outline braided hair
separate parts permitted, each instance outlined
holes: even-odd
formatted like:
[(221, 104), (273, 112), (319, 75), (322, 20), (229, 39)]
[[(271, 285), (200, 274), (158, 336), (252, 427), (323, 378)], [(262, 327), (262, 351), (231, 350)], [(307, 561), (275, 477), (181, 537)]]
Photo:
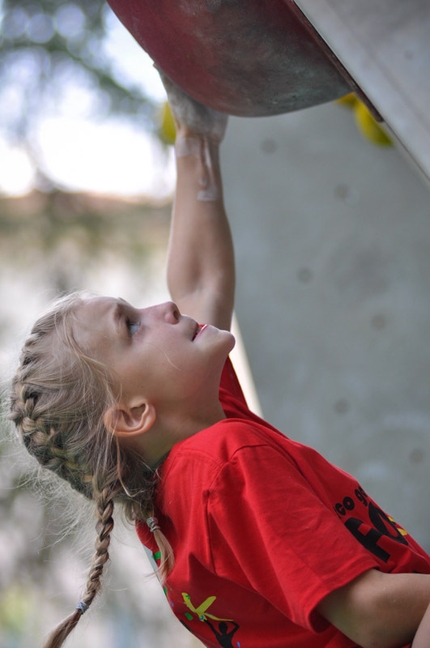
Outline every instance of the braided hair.
[[(67, 481), (73, 488), (94, 502), (97, 520), (95, 550), (84, 593), (76, 610), (55, 629), (45, 644), (45, 648), (60, 648), (67, 637), (100, 590), (102, 573), (109, 556), (110, 537), (114, 524), (113, 515), (115, 502), (122, 503), (127, 520), (132, 521), (146, 519), (153, 515), (153, 499), (158, 474), (147, 467), (140, 456), (121, 446), (116, 436), (105, 429), (103, 414), (115, 403), (114, 390), (114, 377), (107, 367), (84, 353), (73, 337), (71, 323), (88, 297), (82, 293), (74, 293), (57, 301), (35, 324), (22, 350), (20, 364), (12, 383), (10, 418), (15, 424), (19, 435), (29, 453), (44, 467)], [(171, 547), (158, 526), (153, 535), (161, 554), (160, 576), (164, 578), (174, 565)]]

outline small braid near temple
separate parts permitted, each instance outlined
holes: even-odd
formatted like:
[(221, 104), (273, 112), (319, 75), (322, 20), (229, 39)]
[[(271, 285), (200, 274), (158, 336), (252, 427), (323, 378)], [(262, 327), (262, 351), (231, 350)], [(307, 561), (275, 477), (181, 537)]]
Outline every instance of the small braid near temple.
[[(297, 443), (249, 410), (229, 356), (236, 342), (230, 330), (234, 304), (235, 274), (233, 244), (223, 198), (219, 152), (228, 117), (198, 104), (163, 76), (177, 128), (176, 153), (177, 180), (167, 262), (167, 284), (173, 301), (137, 309), (122, 298), (97, 296), (83, 292), (62, 297), (36, 322), (23, 348), (11, 392), (10, 416), (27, 451), (45, 468), (63, 479), (94, 504), (96, 515), (95, 550), (84, 589), (70, 615), (48, 637), (45, 648), (60, 648), (100, 592), (117, 508), (124, 511), (145, 548), (152, 554), (170, 606), (182, 625), (207, 647), (285, 648), (430, 648), (430, 557), (405, 530), (386, 513), (354, 478), (330, 463), (310, 447)], [(355, 505), (340, 512), (338, 503), (348, 494)]]

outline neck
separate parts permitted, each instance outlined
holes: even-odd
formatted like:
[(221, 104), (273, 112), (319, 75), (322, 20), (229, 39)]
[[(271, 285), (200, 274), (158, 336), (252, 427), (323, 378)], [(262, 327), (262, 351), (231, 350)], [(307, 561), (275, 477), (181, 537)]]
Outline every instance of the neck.
[(158, 415), (156, 421), (150, 430), (137, 439), (138, 446), (138, 450), (144, 458), (146, 463), (154, 469), (160, 464), (164, 458), (177, 443), (188, 438), (226, 418), (225, 414), (218, 400), (214, 405), (203, 411), (199, 411), (198, 415), (185, 415), (181, 416), (177, 413)]

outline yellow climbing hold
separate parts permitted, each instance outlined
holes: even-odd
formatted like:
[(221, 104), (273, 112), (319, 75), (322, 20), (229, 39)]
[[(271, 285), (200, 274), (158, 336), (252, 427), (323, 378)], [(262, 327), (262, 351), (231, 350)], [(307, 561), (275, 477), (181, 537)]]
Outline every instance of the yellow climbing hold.
[(382, 146), (392, 146), (392, 141), (385, 131), (373, 117), (367, 107), (362, 102), (358, 101), (354, 109), (355, 120), (360, 131), (367, 139), (376, 144)]
[(358, 99), (354, 93), (350, 93), (346, 95), (336, 100), (337, 101), (335, 102), (344, 107), (353, 109), (352, 108), (358, 103)]
[(158, 130), (160, 138), (165, 144), (172, 145), (175, 143), (176, 135), (176, 128), (174, 118), (169, 104), (167, 101), (162, 104), (160, 112), (159, 123), (159, 128)]
[(336, 101), (337, 104), (348, 109), (353, 110), (357, 127), (364, 136), (373, 143), (382, 146), (388, 146), (392, 145), (392, 141), (385, 131), (374, 118), (367, 107), (353, 92), (342, 97)]

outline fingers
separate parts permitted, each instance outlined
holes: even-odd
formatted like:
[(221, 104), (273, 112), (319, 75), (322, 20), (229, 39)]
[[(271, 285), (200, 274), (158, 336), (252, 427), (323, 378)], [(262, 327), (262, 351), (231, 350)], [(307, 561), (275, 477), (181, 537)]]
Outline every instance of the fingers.
[(224, 138), (228, 119), (228, 115), (209, 108), (191, 98), (184, 92), (169, 78), (162, 71), (158, 70), (167, 94), (170, 106), (179, 130), (184, 130), (188, 136), (192, 134), (202, 135), (219, 142)]

